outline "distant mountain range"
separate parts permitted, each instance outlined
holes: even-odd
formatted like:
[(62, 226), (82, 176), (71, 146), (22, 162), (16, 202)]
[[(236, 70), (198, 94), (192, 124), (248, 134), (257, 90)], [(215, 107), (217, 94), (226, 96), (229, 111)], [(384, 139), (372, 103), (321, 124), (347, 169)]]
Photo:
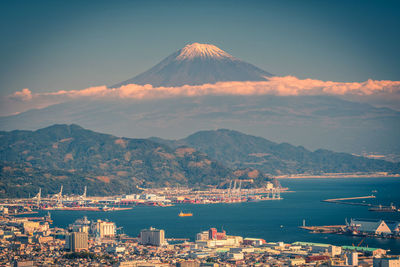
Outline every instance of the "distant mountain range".
[(213, 83), (221, 81), (262, 81), (273, 75), (253, 65), (236, 58), (215, 46), (210, 44), (192, 43), (172, 54), (150, 69), (145, 72), (123, 82), (117, 84), (111, 87), (118, 87), (128, 84), (150, 84), (157, 87), (165, 86), (200, 85), (200, 84)]
[(301, 146), (296, 146), (286, 143), (279, 144), (260, 137), (253, 136), (230, 130), (224, 129), (212, 131), (203, 131), (197, 132), (181, 140), (165, 140), (158, 138), (151, 138), (151, 140), (168, 145), (172, 147), (187, 146), (192, 147), (223, 163), (227, 166), (234, 169), (249, 168), (255, 168), (269, 175), (292, 174), (311, 174), (315, 175), (329, 173), (381, 172), (400, 173), (400, 163), (393, 163), (382, 160), (370, 159), (345, 153), (338, 153), (323, 149), (319, 149), (313, 152)]
[(361, 154), (363, 151), (388, 154), (393, 153), (400, 154), (400, 143), (398, 139), (400, 132), (400, 112), (386, 108), (380, 108), (367, 104), (348, 101), (332, 96), (278, 96), (266, 95), (264, 96), (207, 96), (146, 100), (100, 100), (92, 99), (76, 100), (58, 104), (41, 109), (27, 111), (20, 114), (0, 118), (0, 130), (8, 131), (18, 129), (34, 130), (60, 123), (67, 124), (77, 124), (89, 129), (118, 136), (124, 136), (134, 138), (140, 137), (145, 138), (156, 135), (162, 138), (173, 139), (178, 139), (200, 130), (224, 128), (236, 130), (263, 137), (278, 142), (288, 142), (294, 144), (300, 144), (309, 149), (315, 150), (321, 148), (337, 151)]
[(29, 194), (33, 194), (41, 187), (44, 194), (57, 192), (60, 186), (64, 185), (65, 192), (78, 194), (82, 193), (83, 187), (88, 186), (89, 193), (98, 195), (130, 193), (138, 191), (136, 186), (146, 187), (183, 185), (193, 187), (218, 186), (226, 186), (231, 179), (254, 179), (256, 185), (261, 185), (268, 180), (268, 175), (299, 173), (318, 174), (328, 172), (369, 172), (384, 171), (392, 173), (400, 173), (399, 164), (378, 160), (368, 159), (343, 153), (336, 153), (325, 150), (309, 151), (302, 147), (298, 147), (287, 144), (278, 144), (259, 137), (252, 136), (229, 130), (201, 131), (181, 140), (174, 141), (157, 138), (141, 139), (121, 138), (84, 129), (76, 125), (55, 125), (36, 131), (22, 131), (0, 132), (0, 162), (1, 166), (0, 183), (0, 197), (25, 197)]

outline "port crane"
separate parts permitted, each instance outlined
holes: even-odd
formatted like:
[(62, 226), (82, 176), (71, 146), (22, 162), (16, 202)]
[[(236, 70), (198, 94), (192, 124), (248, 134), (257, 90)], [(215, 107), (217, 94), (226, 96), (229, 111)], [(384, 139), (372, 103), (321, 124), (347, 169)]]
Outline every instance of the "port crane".
[(41, 198), (41, 188), (39, 188), (39, 190), (38, 194), (34, 197), (32, 198), (35, 199), (36, 199), (37, 205), (38, 208), (40, 206)]
[(79, 197), (83, 200), (86, 200), (87, 194), (87, 186), (84, 187), (84, 193)]
[(277, 188), (272, 188), (270, 192), (267, 193), (267, 198), (270, 199), (270, 198), (273, 199), (281, 199), (280, 193), (280, 189), (279, 187)]
[(60, 191), (57, 195), (56, 193), (57, 203), (59, 206), (62, 206), (62, 197), (63, 185), (61, 185)]
[[(228, 199), (232, 201), (232, 197), (236, 197), (240, 199), (242, 196), (242, 183), (245, 182), (253, 183), (254, 182), (253, 179), (234, 179), (236, 180), (231, 180), (229, 185), (228, 192)], [(233, 185), (232, 187), (232, 183), (233, 181)]]

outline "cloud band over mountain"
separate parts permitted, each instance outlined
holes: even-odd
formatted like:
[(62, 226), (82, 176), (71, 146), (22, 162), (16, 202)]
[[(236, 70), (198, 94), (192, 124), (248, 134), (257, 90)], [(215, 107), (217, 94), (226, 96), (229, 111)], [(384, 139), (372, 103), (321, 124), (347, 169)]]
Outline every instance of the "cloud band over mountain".
[(371, 97), (388, 98), (386, 99), (400, 98), (400, 81), (378, 80), (370, 80), (363, 82), (342, 82), (324, 81), (312, 79), (302, 79), (292, 76), (278, 77), (271, 77), (266, 81), (240, 81), (218, 82), (214, 84), (192, 85), (185, 85), (177, 87), (154, 87), (148, 84), (144, 85), (130, 84), (121, 86), (117, 88), (109, 88), (105, 86), (90, 87), (85, 89), (79, 90), (61, 91), (41, 93), (34, 93), (26, 88), (2, 99), (1, 115), (7, 115), (24, 111), (34, 108), (42, 108), (51, 105), (75, 99), (87, 98), (96, 99), (134, 99), (138, 100), (170, 98), (173, 97), (189, 97), (209, 95), (270, 95), (290, 96), (303, 95), (327, 95)]

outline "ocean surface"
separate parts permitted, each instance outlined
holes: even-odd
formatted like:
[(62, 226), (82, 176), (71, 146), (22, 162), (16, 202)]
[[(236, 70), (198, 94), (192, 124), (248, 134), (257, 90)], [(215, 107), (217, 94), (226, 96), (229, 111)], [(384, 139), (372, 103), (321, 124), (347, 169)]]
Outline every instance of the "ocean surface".
[[(228, 235), (239, 235), (245, 237), (263, 238), (267, 241), (281, 241), (286, 242), (305, 241), (327, 243), (337, 245), (357, 245), (363, 238), (343, 235), (329, 234), (312, 234), (305, 230), (298, 228), (305, 220), (306, 225), (345, 225), (345, 218), (368, 218), (392, 220), (400, 221), (400, 212), (394, 213), (370, 212), (366, 206), (354, 206), (322, 202), (321, 200), (333, 198), (362, 196), (371, 195), (372, 190), (376, 190), (376, 199), (365, 199), (367, 203), (387, 205), (394, 204), (400, 207), (400, 178), (341, 178), (337, 179), (286, 179), (280, 180), (283, 187), (287, 187), (294, 192), (282, 193), (283, 200), (253, 202), (230, 204), (219, 204), (197, 205), (183, 204), (170, 207), (135, 207), (131, 210), (123, 211), (107, 212), (69, 211), (51, 211), (54, 222), (53, 226), (66, 227), (77, 219), (86, 216), (91, 220), (102, 219), (107, 219), (116, 223), (117, 227), (122, 227), (125, 234), (132, 236), (138, 236), (140, 230), (151, 226), (165, 230), (166, 238), (189, 238), (194, 241), (196, 233), (215, 227), (219, 230), (224, 229)], [(400, 239), (365, 238), (361, 246), (365, 246), (389, 249), (395, 254), (400, 254)], [(193, 212), (193, 217), (177, 217), (180, 211)]]

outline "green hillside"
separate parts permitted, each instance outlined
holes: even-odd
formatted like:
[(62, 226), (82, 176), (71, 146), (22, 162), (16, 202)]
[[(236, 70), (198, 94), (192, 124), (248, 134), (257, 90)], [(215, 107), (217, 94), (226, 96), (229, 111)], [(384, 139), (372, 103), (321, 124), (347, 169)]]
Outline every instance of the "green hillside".
[(1, 165), (0, 196), (19, 196), (23, 194), (36, 192), (39, 186), (43, 186), (43, 191), (56, 192), (61, 184), (70, 189), (70, 193), (80, 193), (85, 185), (89, 186), (89, 191), (93, 194), (108, 194), (127, 193), (135, 191), (136, 185), (143, 187), (186, 185), (184, 186), (218, 185), (233, 176), (232, 171), (204, 154), (191, 148), (177, 148), (173, 149), (165, 145), (142, 139), (119, 138), (111, 135), (102, 134), (87, 130), (75, 125), (56, 125), (35, 131), (22, 131), (0, 132), (0, 159)]
[[(346, 153), (337, 153), (332, 151), (321, 149), (315, 151), (311, 151), (301, 146), (296, 146), (286, 143), (279, 144), (260, 137), (253, 136), (230, 130), (221, 129), (214, 131), (201, 131), (193, 134), (184, 139), (176, 141), (167, 140), (166, 143), (172, 146), (177, 146), (186, 145), (194, 148), (223, 163), (232, 168), (245, 168), (250, 167), (258, 169), (265, 173), (272, 175), (287, 174), (299, 174), (303, 173), (312, 174), (335, 173), (377, 172), (400, 173), (400, 164), (382, 160), (370, 159)], [(159, 139), (153, 139), (159, 142), (163, 142)]]

